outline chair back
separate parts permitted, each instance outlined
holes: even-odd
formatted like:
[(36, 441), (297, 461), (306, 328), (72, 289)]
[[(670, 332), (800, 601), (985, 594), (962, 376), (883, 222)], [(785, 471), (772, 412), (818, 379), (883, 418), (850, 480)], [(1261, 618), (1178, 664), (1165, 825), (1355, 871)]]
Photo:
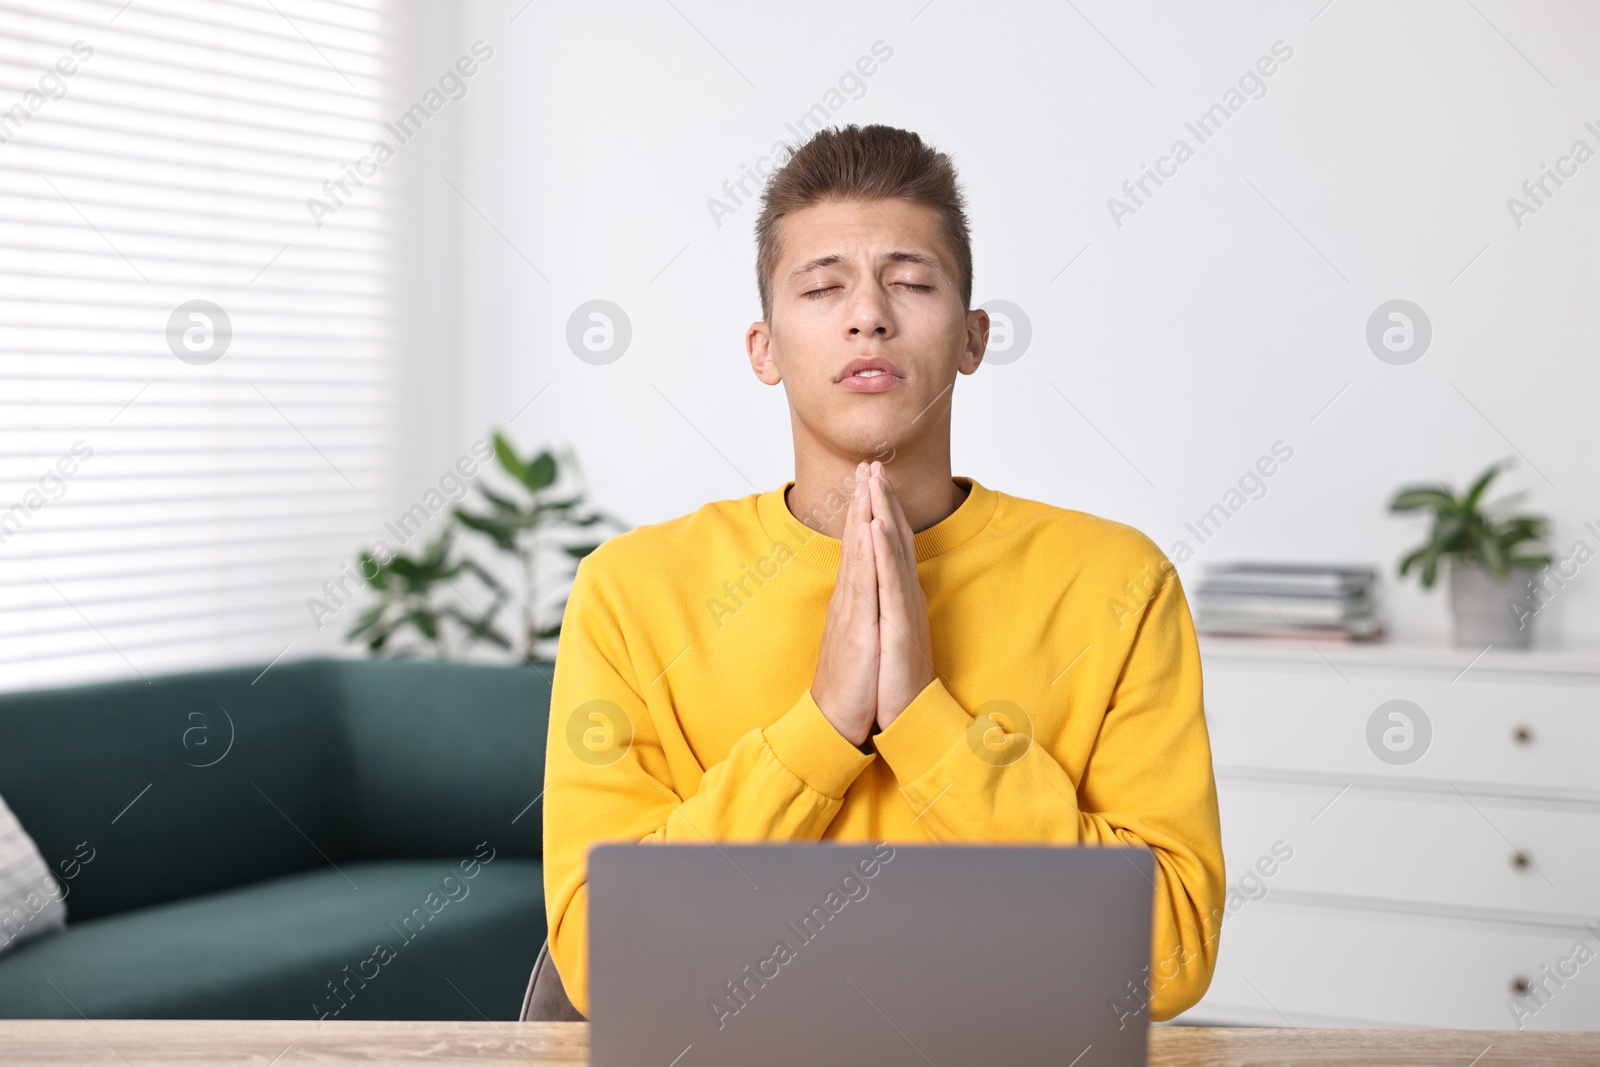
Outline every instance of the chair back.
[(541, 949), (529, 980), (520, 1017), (520, 1021), (557, 1022), (582, 1022), (587, 1020), (574, 1006), (567, 995), (562, 981), (550, 956), (547, 939)]

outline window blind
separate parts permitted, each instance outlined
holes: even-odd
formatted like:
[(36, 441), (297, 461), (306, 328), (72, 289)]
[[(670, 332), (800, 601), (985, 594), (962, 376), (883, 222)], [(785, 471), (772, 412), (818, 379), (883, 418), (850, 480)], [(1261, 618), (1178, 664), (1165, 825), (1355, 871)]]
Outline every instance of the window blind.
[(367, 152), (391, 107), (396, 25), (382, 0), (0, 0), (0, 690), (137, 677), (306, 652), (348, 627), (351, 610), (316, 628), (305, 605), (379, 532), (394, 438), (392, 235), (396, 208), (385, 177), (350, 178), (350, 164)]

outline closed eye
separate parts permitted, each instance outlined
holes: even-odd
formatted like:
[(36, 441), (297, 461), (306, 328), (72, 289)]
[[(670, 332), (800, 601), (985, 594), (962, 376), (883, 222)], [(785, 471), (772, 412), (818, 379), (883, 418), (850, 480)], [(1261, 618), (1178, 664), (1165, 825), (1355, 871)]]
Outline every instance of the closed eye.
[[(893, 284), (899, 285), (910, 290), (921, 293), (934, 291), (934, 287), (930, 285), (906, 282), (898, 282)], [(816, 298), (841, 287), (837, 286), (828, 286), (802, 292), (804, 298)]]

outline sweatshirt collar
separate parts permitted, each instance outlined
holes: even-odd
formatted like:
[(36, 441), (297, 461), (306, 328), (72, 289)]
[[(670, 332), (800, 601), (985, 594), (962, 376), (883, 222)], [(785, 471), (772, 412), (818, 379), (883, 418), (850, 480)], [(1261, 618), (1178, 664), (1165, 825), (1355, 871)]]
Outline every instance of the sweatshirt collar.
[[(757, 515), (766, 534), (776, 542), (782, 542), (792, 554), (812, 565), (838, 570), (842, 540), (821, 533), (807, 526), (790, 512), (785, 499), (787, 491), (796, 483), (792, 479), (775, 489), (757, 496)], [(967, 497), (952, 513), (936, 524), (912, 535), (918, 564), (935, 557), (968, 541), (988, 524), (997, 506), (998, 494), (967, 476), (952, 476), (953, 481), (969, 489)], [(848, 499), (839, 497), (840, 510), (848, 506)]]

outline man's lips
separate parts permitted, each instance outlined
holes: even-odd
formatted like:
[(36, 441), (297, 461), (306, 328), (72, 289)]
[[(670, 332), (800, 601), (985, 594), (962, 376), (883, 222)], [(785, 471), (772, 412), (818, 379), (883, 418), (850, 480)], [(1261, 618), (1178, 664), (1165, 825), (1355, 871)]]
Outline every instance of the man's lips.
[(859, 393), (876, 393), (890, 390), (904, 384), (905, 378), (887, 371), (876, 375), (862, 376), (857, 375), (844, 377), (837, 383), (839, 387)]
[(882, 355), (859, 357), (850, 361), (843, 369), (836, 383), (852, 391), (861, 392), (881, 392), (891, 389), (904, 380), (904, 376), (899, 367), (893, 361)]

